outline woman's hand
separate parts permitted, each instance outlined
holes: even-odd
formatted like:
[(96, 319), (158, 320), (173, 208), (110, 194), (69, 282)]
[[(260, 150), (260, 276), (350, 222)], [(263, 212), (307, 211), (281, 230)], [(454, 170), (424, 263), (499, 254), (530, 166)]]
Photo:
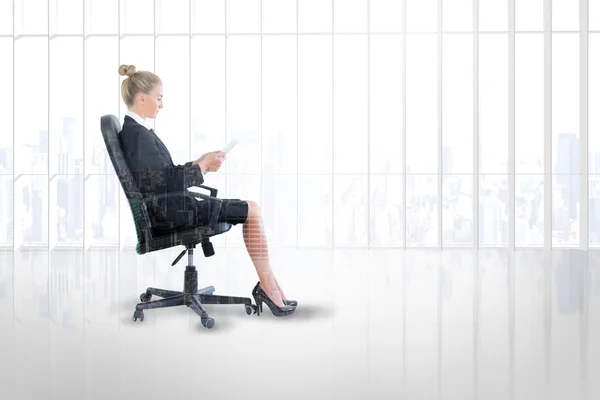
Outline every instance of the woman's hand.
[(201, 171), (206, 172), (213, 172), (218, 171), (221, 166), (223, 161), (225, 161), (226, 157), (224, 152), (220, 151), (215, 151), (213, 152), (207, 153), (201, 156), (196, 163), (200, 166)]
[(201, 162), (208, 156), (215, 153), (219, 153), (219, 151), (212, 151), (214, 152), (209, 152), (204, 154), (199, 158), (194, 161), (193, 164), (196, 165), (200, 165)]
[(209, 155), (213, 153), (216, 153), (214, 152), (209, 152), (204, 154), (201, 157), (195, 161), (194, 164), (198, 164), (203, 160)]

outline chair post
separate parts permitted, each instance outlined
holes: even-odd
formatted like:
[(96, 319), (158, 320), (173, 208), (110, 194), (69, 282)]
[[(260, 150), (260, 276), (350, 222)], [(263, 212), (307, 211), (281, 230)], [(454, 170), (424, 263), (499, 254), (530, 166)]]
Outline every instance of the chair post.
[(193, 259), (193, 255), (194, 247), (196, 246), (192, 246), (188, 245), (187, 247), (188, 259), (188, 266), (194, 266)]
[(188, 264), (186, 267), (184, 274), (184, 300), (187, 305), (191, 296), (195, 295), (198, 291), (198, 274), (196, 268), (193, 263), (193, 250), (195, 246), (194, 244), (186, 246), (188, 254)]

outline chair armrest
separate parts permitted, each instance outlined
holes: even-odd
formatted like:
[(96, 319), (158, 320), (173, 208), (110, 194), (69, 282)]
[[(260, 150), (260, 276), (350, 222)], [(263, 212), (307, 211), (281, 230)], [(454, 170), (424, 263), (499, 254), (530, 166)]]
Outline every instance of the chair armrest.
[[(213, 201), (218, 200), (218, 202), (221, 202), (221, 199), (217, 199), (218, 190), (204, 185), (194, 185), (196, 186), (210, 191), (210, 195), (208, 195), (201, 193), (189, 191), (186, 192), (186, 196), (197, 197), (213, 202)], [(170, 197), (179, 196), (182, 194), (178, 192), (169, 192), (171, 193), (166, 193), (158, 195), (143, 198), (145, 203)]]
[[(210, 192), (210, 196), (216, 198), (217, 196), (218, 190), (214, 188), (209, 187), (204, 185), (195, 185), (198, 187), (209, 190)], [(203, 195), (204, 197), (201, 196), (197, 196), (204, 198), (207, 195)], [(195, 193), (197, 195), (199, 195), (200, 194), (196, 192), (192, 192)]]
[[(216, 226), (222, 205), (222, 200), (216, 197), (217, 193), (217, 189), (212, 188), (202, 185), (198, 186), (208, 190), (212, 193), (210, 196), (205, 194), (196, 192), (186, 191), (185, 195), (192, 198), (195, 202), (199, 198), (209, 202), (210, 206), (210, 215), (209, 226)], [(148, 203), (157, 200), (175, 196), (180, 196), (183, 194), (180, 192), (171, 192), (144, 198), (144, 203)]]

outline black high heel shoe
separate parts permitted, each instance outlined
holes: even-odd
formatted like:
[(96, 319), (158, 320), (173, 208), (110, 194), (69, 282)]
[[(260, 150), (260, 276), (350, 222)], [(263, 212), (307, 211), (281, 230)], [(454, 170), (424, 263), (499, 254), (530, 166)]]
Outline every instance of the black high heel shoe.
[[(292, 300), (284, 299), (283, 300), (284, 305), (287, 305), (293, 307), (297, 307), (298, 303), (296, 300)], [(257, 289), (255, 288), (258, 288), (260, 284), (260, 280), (256, 285), (253, 291)]]
[(289, 305), (284, 305), (284, 307), (280, 307), (275, 304), (268, 296), (261, 287), (257, 284), (254, 289), (252, 293), (257, 307), (257, 315), (260, 315), (260, 312), (263, 311), (262, 303), (266, 303), (269, 308), (274, 315), (279, 317), (289, 315), (295, 312), (296, 308)]

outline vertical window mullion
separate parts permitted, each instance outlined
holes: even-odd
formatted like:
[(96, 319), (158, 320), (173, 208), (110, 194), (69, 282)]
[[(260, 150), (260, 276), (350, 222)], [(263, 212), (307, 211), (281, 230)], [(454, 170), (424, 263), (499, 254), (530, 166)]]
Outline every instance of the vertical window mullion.
[(473, 245), (474, 249), (479, 249), (479, 15), (479, 0), (473, 0), (473, 90), (473, 189), (472, 193), (473, 199)]
[[(51, 49), (50, 42), (51, 38), (50, 31), (50, 0), (47, 0), (47, 8), (48, 12), (47, 19), (47, 44), (48, 48), (47, 57), (47, 74), (48, 78), (47, 99), (47, 122), (48, 126), (47, 133), (48, 137), (47, 164), (47, 191), (46, 195), (50, 198), (50, 187), (52, 176), (50, 169), (50, 148), (51, 150), (50, 135), (51, 130), (50, 119), (51, 115), (50, 110), (51, 92), (50, 94), (51, 62)], [(48, 208), (47, 220), (48, 218), (47, 229), (47, 242), (48, 250), (51, 250), (50, 221), (50, 211)], [(49, 271), (49, 266), (50, 262), (48, 260), (48, 273)], [(48, 280), (49, 285), (50, 280)], [(49, 198), (48, 203), (49, 205)]]
[(438, 214), (438, 244), (437, 246), (440, 250), (443, 246), (443, 223), (442, 206), (443, 202), (442, 169), (443, 162), (442, 157), (442, 148), (443, 144), (442, 133), (442, 1), (438, 0), (437, 3), (437, 82), (437, 101), (438, 123), (438, 143), (437, 147), (438, 159), (438, 172), (437, 176), (438, 198), (437, 204)]
[[(15, 204), (15, 182), (16, 178), (15, 167), (15, 161), (16, 157), (15, 148), (15, 90), (16, 87), (15, 82), (15, 49), (16, 45), (15, 32), (15, 0), (12, 0), (12, 14), (13, 18), (12, 27), (13, 31), (12, 60), (13, 65), (12, 66), (12, 115), (13, 119), (12, 124), (13, 129), (12, 152), (13, 150), (12, 160), (13, 164), (12, 171), (13, 174), (12, 181), (13, 188), (12, 193), (12, 202), (13, 208), (12, 212), (13, 220), (13, 232), (12, 236), (13, 246), (13, 251), (15, 248), (16, 221), (15, 214), (16, 209)], [(13, 270), (13, 289), (14, 287), (14, 277), (15, 275)], [(13, 305), (14, 303), (14, 289), (13, 291)]]
[(406, 49), (406, 11), (407, 9), (406, 0), (402, 0), (402, 19), (403, 17), (402, 26), (402, 143), (404, 167), (403, 172), (403, 184), (402, 193), (404, 206), (403, 207), (402, 227), (404, 240), (403, 243), (404, 251), (407, 247), (407, 196), (406, 184), (407, 178), (407, 155), (406, 146), (407, 142), (406, 123)]
[(588, 105), (588, 0), (579, 0), (580, 50), (580, 122), (580, 178), (580, 230), (579, 234), (580, 238), (580, 243), (579, 245), (581, 250), (588, 250), (589, 243), (588, 236), (589, 231), (588, 226), (589, 223), (588, 214), (589, 201), (588, 190), (589, 181), (588, 176)]
[[(438, 156), (438, 174), (437, 178), (438, 194), (437, 209), (438, 207), (438, 249), (443, 249), (443, 210), (442, 206), (443, 202), (443, 178), (442, 174), (443, 158), (442, 148), (443, 144), (442, 129), (443, 124), (442, 119), (443, 115), (442, 110), (442, 61), (443, 28), (442, 15), (443, 9), (442, 0), (437, 0), (437, 76), (438, 80), (437, 84), (438, 137), (438, 144), (437, 148)], [(438, 398), (442, 393), (442, 329), (442, 272), (443, 258), (440, 252), (438, 258), (437, 285), (438, 283), (437, 314), (437, 354), (438, 358), (437, 367), (437, 382)]]
[(299, 212), (300, 208), (299, 193), (299, 180), (300, 176), (299, 171), (299, 0), (296, 0), (296, 97), (296, 167), (296, 187), (297, 191), (296, 208), (296, 248), (299, 249), (299, 229), (300, 221)]
[(188, 133), (188, 160), (193, 160), (191, 151), (192, 149), (192, 83), (192, 29), (192, 0), (188, 0), (188, 15), (189, 19), (188, 34), (188, 51), (189, 55), (188, 78), (188, 104), (189, 118), (188, 122), (189, 126)]
[[(479, 0), (473, 0), (473, 109), (473, 150), (474, 154), (473, 161), (473, 244), (475, 250), (479, 249), (479, 178), (479, 80)], [(478, 365), (479, 343), (479, 320), (478, 315), (480, 299), (479, 272), (479, 253), (473, 252), (474, 282), (473, 321), (473, 385), (475, 397), (478, 398)]]
[(549, 251), (552, 247), (552, 229), (553, 225), (552, 206), (553, 201), (552, 194), (553, 177), (552, 176), (552, 0), (544, 0), (544, 248)]
[(508, 0), (508, 70), (509, 80), (508, 96), (509, 142), (509, 157), (508, 161), (509, 171), (509, 183), (508, 194), (509, 192), (508, 206), (509, 210), (508, 215), (509, 226), (508, 239), (508, 244), (509, 250), (515, 249), (515, 0)]
[(371, 140), (371, 125), (370, 121), (371, 111), (370, 104), (371, 96), (370, 76), (371, 58), (370, 54), (371, 46), (370, 11), (371, 7), (370, 0), (368, 0), (367, 3), (367, 208), (368, 212), (367, 235), (367, 248), (371, 249), (371, 224), (372, 220), (371, 215), (371, 154), (370, 148)]
[(331, 86), (332, 94), (332, 104), (331, 108), (332, 112), (332, 174), (331, 180), (332, 184), (331, 217), (332, 222), (331, 237), (332, 248), (335, 248), (335, 174), (336, 176), (335, 167), (335, 0), (332, 0), (332, 29), (331, 33), (332, 41), (332, 88)]
[(83, 229), (82, 231), (83, 249), (86, 250), (86, 234), (85, 212), (86, 184), (85, 186), (86, 178), (85, 170), (87, 165), (86, 161), (85, 126), (85, 113), (85, 81), (86, 77), (85, 72), (85, 59), (86, 55), (85, 51), (86, 43), (86, 27), (85, 23), (86, 15), (85, 1), (82, 5), (82, 19), (83, 17), (82, 26), (82, 100), (83, 108), (82, 119), (82, 133), (83, 151), (82, 182), (82, 197)]
[[(121, 57), (120, 53), (122, 36), (121, 38), (121, 0), (118, 0), (118, 24), (117, 28), (118, 32), (118, 50), (117, 48), (118, 56), (118, 65), (121, 66)], [(117, 108), (119, 115), (119, 120), (121, 120), (121, 98), (120, 91), (121, 81), (121, 77), (119, 74), (117, 89), (118, 94), (117, 99), (118, 99)], [(120, 225), (121, 217), (121, 196), (117, 196), (117, 219)], [(120, 248), (121, 238), (121, 230), (119, 225), (117, 237), (118, 248)], [(106, 177), (108, 180), (108, 175)]]
[[(228, 128), (227, 124), (228, 118), (228, 110), (227, 103), (228, 99), (227, 92), (228, 87), (227, 83), (228, 75), (227, 73), (228, 69), (227, 61), (228, 59), (227, 55), (228, 35), (228, 20), (227, 16), (228, 8), (228, 0), (225, 0), (224, 3), (224, 120), (224, 130), (226, 138), (226, 143), (228, 143)], [(228, 182), (229, 170), (226, 165), (225, 182), (224, 184), (227, 191), (228, 186)], [(229, 249), (229, 243), (227, 236), (225, 239), (225, 249)]]
[(509, 221), (509, 237), (508, 244), (509, 248), (508, 285), (507, 289), (508, 307), (509, 369), (509, 394), (510, 398), (514, 398), (515, 394), (515, 285), (514, 278), (515, 254), (511, 251), (515, 249), (516, 235), (515, 225), (516, 213), (515, 201), (516, 181), (515, 173), (516, 165), (515, 128), (516, 130), (515, 113), (515, 27), (516, 23), (515, 6), (516, 0), (508, 0), (508, 26), (509, 32), (508, 49), (509, 53), (508, 58), (509, 64), (508, 68), (509, 74), (509, 110), (508, 114), (509, 120), (509, 213), (508, 217)]
[[(152, 0), (153, 10), (153, 40), (153, 73), (156, 73), (156, 44), (157, 40), (156, 25), (156, 1), (158, 0)], [(155, 121), (152, 122), (155, 124)]]
[(263, 150), (264, 146), (263, 139), (263, 97), (264, 99), (263, 92), (263, 49), (264, 40), (263, 33), (263, 0), (260, 0), (260, 155), (260, 190), (259, 195), (262, 203), (264, 203), (263, 198), (264, 189), (263, 168)]

